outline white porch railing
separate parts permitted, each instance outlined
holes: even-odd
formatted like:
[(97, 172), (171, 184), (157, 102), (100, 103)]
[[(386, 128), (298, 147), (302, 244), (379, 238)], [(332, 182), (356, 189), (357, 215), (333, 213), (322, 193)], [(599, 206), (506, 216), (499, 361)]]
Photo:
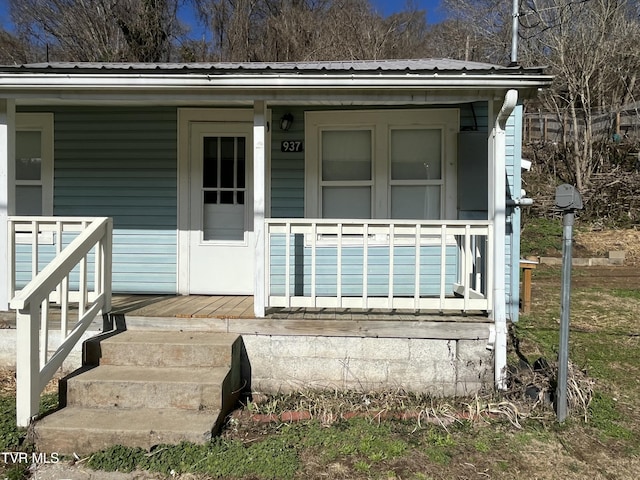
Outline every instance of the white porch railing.
[(493, 239), (491, 221), (421, 221), (294, 219), (266, 219), (266, 307), (284, 307), (429, 310), (446, 311), (492, 310), (492, 277), (491, 260)]
[[(78, 342), (93, 320), (100, 312), (107, 313), (111, 307), (112, 220), (108, 218), (36, 217), (9, 217), (9, 226), (10, 306), (17, 310), (16, 322), (17, 330), (17, 426), (26, 426), (38, 412), (40, 395), (46, 385)], [(54, 353), (49, 357), (50, 303), (57, 303), (60, 307), (60, 343)], [(18, 256), (31, 256), (31, 281), (16, 294), (16, 265)], [(48, 249), (53, 258), (41, 271), (38, 266), (43, 251)], [(77, 302), (78, 307), (77, 316), (73, 314), (73, 327), (70, 311), (70, 302)], [(93, 262), (93, 281), (88, 277), (90, 257)], [(63, 248), (64, 236), (75, 235), (67, 246)], [(70, 288), (70, 278), (74, 276), (75, 289)], [(27, 252), (22, 251), (17, 245), (23, 245)]]

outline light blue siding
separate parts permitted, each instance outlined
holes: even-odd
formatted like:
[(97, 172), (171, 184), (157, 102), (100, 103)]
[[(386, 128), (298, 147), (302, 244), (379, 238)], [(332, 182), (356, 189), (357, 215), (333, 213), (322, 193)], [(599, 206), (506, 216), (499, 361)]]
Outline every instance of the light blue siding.
[(177, 286), (177, 108), (132, 107), (61, 107), (52, 109), (54, 116), (54, 216), (110, 216), (114, 220), (113, 249), (113, 292), (140, 293), (176, 293)]
[[(15, 259), (15, 280), (17, 289), (23, 288), (32, 278), (32, 248), (31, 244), (19, 243), (16, 246)], [(37, 271), (40, 272), (52, 261), (56, 254), (56, 250), (57, 234), (53, 233), (50, 238), (51, 243), (40, 243), (38, 250), (38, 266)], [(94, 249), (88, 255), (87, 271), (89, 287), (93, 288), (94, 273), (95, 269), (94, 258)], [(73, 270), (69, 279), (70, 289), (77, 289), (79, 282), (79, 265)], [(79, 234), (66, 232), (62, 238), (62, 248), (65, 248)]]
[[(311, 296), (311, 247), (305, 245), (301, 235), (291, 235), (289, 254), (290, 295)], [(388, 246), (371, 245), (367, 248), (368, 262), (366, 267), (367, 283), (367, 292), (369, 296), (387, 296), (389, 292), (390, 251)], [(416, 255), (415, 246), (394, 246), (393, 251), (393, 261), (394, 265), (393, 286), (395, 296), (413, 296), (415, 291), (415, 275)], [(343, 246), (341, 259), (342, 263), (342, 296), (363, 296), (364, 246)], [(329, 245), (316, 247), (316, 295), (321, 296), (337, 296), (337, 247)], [(437, 296), (440, 292), (440, 246), (422, 246), (420, 250), (420, 296)], [(283, 234), (271, 236), (270, 275), (271, 295), (280, 296), (285, 295), (286, 283), (286, 236)], [(449, 245), (446, 250), (445, 291), (450, 294), (453, 290), (453, 283), (457, 281), (458, 265), (457, 246)]]
[[(301, 106), (293, 108), (275, 108), (272, 113), (272, 122), (274, 126), (271, 133), (271, 218), (304, 218), (304, 178), (305, 172), (304, 151), (298, 152), (281, 152), (281, 141), (304, 141), (304, 110)], [(281, 117), (286, 113), (291, 113), (294, 119), (291, 129), (285, 132), (279, 128)]]

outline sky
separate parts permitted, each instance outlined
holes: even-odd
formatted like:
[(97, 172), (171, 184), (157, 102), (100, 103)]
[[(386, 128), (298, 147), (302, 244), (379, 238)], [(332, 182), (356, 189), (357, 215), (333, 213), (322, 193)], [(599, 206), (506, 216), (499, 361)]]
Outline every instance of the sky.
[[(444, 19), (444, 14), (439, 10), (440, 4), (440, 0), (414, 0), (414, 3), (419, 9), (426, 10), (428, 23), (436, 23)], [(403, 10), (406, 6), (406, 1), (402, 0), (370, 0), (379, 13), (386, 16), (400, 10)]]
[[(426, 11), (428, 23), (436, 23), (443, 20), (444, 16), (440, 9), (440, 0), (413, 0), (413, 4), (418, 8)], [(382, 16), (387, 16), (393, 13), (404, 9), (407, 5), (406, 0), (369, 0), (374, 7)], [(7, 0), (0, 0), (0, 24), (6, 25), (9, 19), (8, 10), (8, 4)]]

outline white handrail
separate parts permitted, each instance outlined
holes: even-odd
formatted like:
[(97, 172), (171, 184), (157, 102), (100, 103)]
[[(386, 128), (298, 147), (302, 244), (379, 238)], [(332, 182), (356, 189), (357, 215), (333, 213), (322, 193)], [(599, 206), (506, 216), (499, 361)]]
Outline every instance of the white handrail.
[[(349, 308), (366, 309), (370, 308), (451, 311), (492, 310), (492, 276), (489, 262), (493, 238), (491, 221), (446, 220), (442, 221), (322, 219), (265, 219), (267, 284), (266, 307)], [(304, 243), (296, 255), (292, 253), (293, 240)], [(425, 267), (426, 256), (437, 263), (431, 268)], [(396, 258), (397, 247), (404, 247), (403, 258)], [(403, 277), (404, 287), (396, 284), (396, 277)], [(324, 292), (319, 292), (321, 276), (324, 283)], [(430, 282), (429, 293), (423, 283), (425, 279)], [(407, 268), (407, 261), (413, 262), (413, 268)], [(301, 274), (295, 266), (307, 271)], [(293, 279), (293, 271), (299, 272)], [(300, 293), (300, 285), (305, 293)]]
[[(11, 308), (16, 308), (17, 346), (16, 372), (17, 380), (17, 394), (16, 417), (18, 426), (27, 426), (38, 413), (40, 395), (45, 386), (65, 360), (99, 312), (106, 313), (111, 309), (112, 220), (108, 218), (84, 219), (69, 217), (9, 217), (9, 230), (11, 282), (11, 293), (15, 292), (16, 235), (20, 233), (31, 233), (32, 258), (37, 260), (40, 247), (38, 237), (44, 232), (53, 232), (57, 237), (57, 256), (38, 273), (36, 264), (32, 270), (36, 275), (10, 302)], [(49, 341), (49, 305), (52, 300), (61, 305), (61, 326), (60, 335), (63, 340), (53, 355), (48, 359)], [(80, 265), (80, 278), (77, 293), (78, 307), (78, 318), (72, 331), (68, 332), (69, 305), (70, 295), (69, 280), (72, 270)], [(95, 273), (93, 291), (90, 292), (87, 271), (88, 256), (94, 251)], [(61, 251), (62, 232), (81, 232)]]

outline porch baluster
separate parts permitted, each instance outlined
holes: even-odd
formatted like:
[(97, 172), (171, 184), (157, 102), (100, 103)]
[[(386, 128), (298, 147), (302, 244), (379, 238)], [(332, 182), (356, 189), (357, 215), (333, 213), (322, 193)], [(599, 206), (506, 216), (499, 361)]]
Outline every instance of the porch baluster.
[(337, 226), (337, 293), (337, 307), (340, 308), (342, 307), (342, 223), (338, 223)]
[(442, 313), (445, 309), (445, 299), (446, 277), (446, 246), (447, 226), (443, 223), (440, 227), (440, 239), (441, 243), (440, 262), (440, 297), (439, 295), (440, 305), (439, 309)]
[(313, 307), (316, 308), (317, 306), (316, 283), (316, 248), (318, 233), (318, 226), (317, 222), (312, 222), (311, 227), (312, 236), (311, 239), (311, 295)]
[(363, 308), (368, 310), (368, 266), (369, 260), (368, 251), (369, 247), (368, 238), (369, 224), (364, 222), (363, 227), (363, 283), (362, 287), (363, 297)]
[(393, 309), (394, 305), (393, 299), (394, 293), (393, 285), (394, 281), (394, 249), (395, 239), (394, 224), (389, 224), (389, 270), (388, 293), (388, 308)]
[(420, 285), (421, 263), (421, 225), (416, 223), (415, 228), (415, 279), (414, 302), (414, 310), (417, 311), (420, 309)]
[(285, 307), (290, 308), (291, 304), (290, 291), (291, 281), (290, 274), (291, 262), (290, 258), (291, 254), (290, 250), (291, 246), (291, 236), (292, 232), (291, 227), (291, 222), (286, 222), (285, 225)]
[(464, 286), (464, 311), (469, 310), (469, 297), (472, 280), (472, 258), (470, 229), (470, 225), (465, 225), (464, 242), (464, 272), (463, 276)]

